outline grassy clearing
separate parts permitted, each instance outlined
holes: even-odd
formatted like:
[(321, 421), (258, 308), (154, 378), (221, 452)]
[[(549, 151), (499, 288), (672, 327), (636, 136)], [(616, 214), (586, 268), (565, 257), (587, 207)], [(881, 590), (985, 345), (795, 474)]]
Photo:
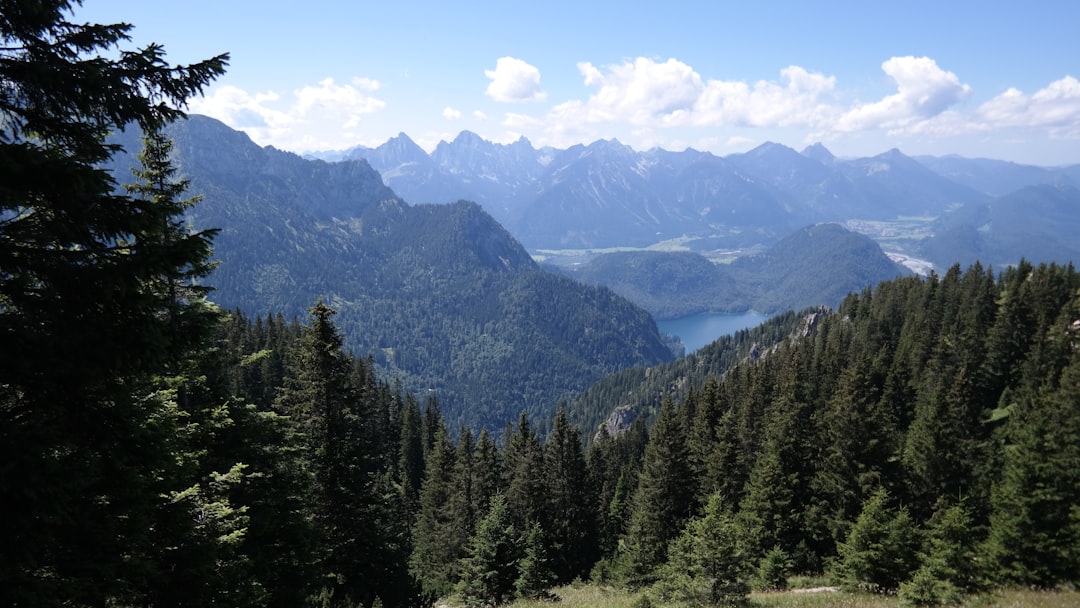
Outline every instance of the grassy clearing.
[[(829, 591), (815, 592), (790, 591), (782, 593), (753, 593), (750, 597), (750, 608), (899, 608), (903, 606), (897, 597)], [(586, 584), (561, 587), (553, 590), (559, 601), (515, 601), (510, 608), (631, 608), (646, 593), (640, 592), (634, 593), (607, 586)], [(1075, 608), (1080, 605), (1080, 591), (1049, 592), (1025, 590), (1003, 590), (969, 599), (962, 608)], [(460, 602), (451, 601), (440, 605), (449, 608), (461, 608)]]

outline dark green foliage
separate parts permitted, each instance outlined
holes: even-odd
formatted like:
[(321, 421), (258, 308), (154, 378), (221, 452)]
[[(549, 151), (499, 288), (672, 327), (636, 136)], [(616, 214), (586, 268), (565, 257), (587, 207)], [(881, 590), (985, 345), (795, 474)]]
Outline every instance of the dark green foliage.
[(785, 591), (788, 587), (788, 578), (793, 572), (793, 563), (787, 552), (778, 547), (774, 547), (762, 558), (758, 564), (757, 570), (754, 576), (753, 585), (756, 589), (763, 591)]
[(184, 488), (161, 474), (173, 464), (167, 429), (155, 424), (168, 416), (164, 401), (151, 396), (153, 377), (179, 358), (198, 349), (206, 327), (193, 323), (181, 332), (169, 321), (189, 304), (173, 298), (163, 284), (198, 274), (206, 260), (209, 235), (174, 234), (172, 217), (183, 203), (175, 199), (138, 200), (119, 192), (113, 177), (98, 167), (117, 151), (103, 141), (108, 131), (136, 123), (152, 132), (183, 114), (179, 108), (225, 70), (226, 55), (187, 67), (168, 64), (161, 45), (125, 49), (131, 25), (76, 24), (68, 20), (73, 2), (56, 0), (6, 2), (0, 22), (0, 167), (0, 392), (0, 459), (5, 463), (2, 483), (7, 515), (0, 530), (0, 603), (10, 605), (70, 602), (101, 605), (113, 599), (137, 602), (154, 578), (152, 522), (162, 505), (162, 496)]
[(980, 558), (976, 550), (977, 545), (974, 526), (966, 508), (961, 503), (950, 506), (941, 506), (935, 513), (926, 532), (923, 547), (919, 554), (920, 566), (909, 581), (902, 583), (899, 588), (899, 596), (906, 604), (920, 606), (959, 604), (965, 595), (979, 590), (982, 574), (979, 570)]
[(514, 526), (505, 500), (500, 494), (492, 498), (490, 509), (480, 522), (474, 535), (470, 538), (461, 566), (462, 576), (456, 590), (466, 605), (471, 607), (498, 606), (514, 598), (522, 553), (521, 538)]
[(305, 463), (311, 482), (311, 513), (320, 537), (320, 566), (328, 596), (335, 602), (369, 602), (377, 597), (394, 606), (412, 598), (412, 583), (404, 573), (411, 548), (404, 497), (392, 485), (392, 458), (385, 457), (393, 442), (385, 442), (388, 412), (396, 403), (388, 391), (380, 387), (364, 365), (342, 351), (342, 339), (330, 318), (335, 312), (319, 301), (311, 310), (311, 325), (305, 328), (290, 361), (286, 382), (274, 405), (293, 419), (305, 447)]
[(406, 400), (401, 424), (399, 473), (405, 501), (410, 513), (415, 514), (419, 507), (420, 491), (424, 473), (424, 455), (425, 449), (421, 423), (421, 412), (417, 400), (410, 395)]
[(428, 457), (424, 480), (420, 495), (420, 508), (413, 530), (413, 551), (410, 561), (410, 570), (420, 582), (424, 592), (432, 598), (450, 593), (458, 577), (458, 564), (468, 534), (462, 537), (458, 519), (449, 507), (454, 488), (455, 453), (453, 445), (443, 428), (437, 433), (435, 444)]
[(717, 493), (709, 499), (702, 517), (691, 520), (678, 537), (674, 539), (668, 552), (668, 560), (661, 570), (656, 589), (662, 597), (673, 600), (680, 605), (697, 606), (736, 606), (746, 604), (749, 590), (748, 577), (751, 562), (739, 540), (738, 526)]
[(525, 540), (524, 553), (518, 565), (518, 577), (515, 583), (515, 589), (518, 597), (529, 599), (550, 599), (554, 597), (549, 590), (555, 581), (555, 573), (552, 571), (545, 540), (543, 530), (538, 523), (534, 523), (530, 528)]
[(689, 452), (686, 445), (686, 431), (676, 405), (667, 402), (662, 408), (647, 445), (628, 527), (627, 550), (630, 567), (630, 583), (638, 585), (652, 583), (655, 579), (655, 572), (666, 560), (668, 543), (677, 536), (687, 520), (695, 513), (695, 491), (689, 463)]
[(1065, 341), (1072, 350), (1070, 363), (1063, 371), (1059, 382), (1033, 394), (1025, 392), (1013, 405), (1005, 431), (1006, 442), (1002, 475), (993, 492), (990, 536), (987, 548), (996, 571), (994, 577), (1010, 583), (1046, 587), (1076, 583), (1080, 577), (1080, 363), (1075, 332), (1066, 333)]
[(545, 493), (545, 475), (544, 450), (525, 413), (522, 412), (515, 427), (506, 439), (502, 460), (503, 466), (506, 505), (515, 526), (520, 530), (526, 530), (535, 522), (547, 527), (549, 522), (547, 504)]
[(896, 591), (902, 581), (906, 581), (917, 565), (917, 551), (920, 545), (918, 530), (906, 509), (891, 507), (889, 494), (881, 488), (868, 499), (845, 541), (839, 545), (836, 577), (841, 586), (850, 590), (863, 590), (880, 593)]
[(549, 543), (552, 568), (558, 582), (565, 583), (587, 575), (596, 559), (596, 506), (591, 499), (592, 495), (579, 432), (568, 423), (564, 411), (560, 409), (556, 415), (554, 427), (546, 442), (545, 473), (544, 487), (547, 500), (548, 524), (545, 535)]

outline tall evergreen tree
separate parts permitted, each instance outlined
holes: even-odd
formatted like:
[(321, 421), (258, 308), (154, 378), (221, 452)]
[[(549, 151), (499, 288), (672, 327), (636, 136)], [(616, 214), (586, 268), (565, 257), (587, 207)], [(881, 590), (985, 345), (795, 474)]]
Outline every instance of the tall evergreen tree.
[(655, 581), (655, 570), (667, 560), (667, 544), (681, 531), (684, 524), (694, 513), (695, 495), (684, 428), (679, 414), (671, 401), (665, 401), (650, 436), (636, 493), (628, 529), (627, 544), (631, 584), (647, 584)]
[(1039, 393), (1025, 392), (1009, 417), (1006, 430), (1007, 441), (1002, 476), (993, 493), (990, 534), (987, 547), (1000, 580), (1015, 584), (1051, 587), (1065, 583), (1076, 584), (1080, 578), (1080, 353), (1073, 349), (1072, 360), (1063, 372), (1057, 387), (1048, 387)]
[(503, 458), (506, 491), (505, 500), (516, 529), (525, 530), (534, 523), (539, 523), (543, 528), (548, 526), (548, 514), (544, 488), (545, 474), (544, 451), (525, 413), (522, 412), (513, 431), (506, 439)]
[(569, 424), (564, 411), (560, 408), (556, 415), (552, 431), (546, 443), (545, 472), (545, 485), (549, 518), (548, 527), (545, 531), (553, 559), (552, 567), (559, 582), (568, 582), (578, 577), (585, 577), (596, 558), (595, 510), (593, 505), (585, 459), (578, 430)]
[(432, 599), (444, 596), (452, 591), (459, 577), (458, 568), (464, 542), (459, 536), (460, 530), (455, 528), (458, 520), (450, 510), (451, 498), (454, 491), (455, 448), (444, 427), (437, 430), (435, 443), (429, 454), (420, 495), (420, 507), (416, 522), (413, 527), (413, 550), (410, 560), (410, 570), (419, 581), (425, 594)]
[(467, 606), (474, 608), (485, 606), (498, 606), (512, 599), (516, 590), (516, 583), (520, 575), (519, 562), (523, 554), (520, 534), (513, 525), (507, 504), (502, 494), (492, 498), (490, 509), (481, 520), (474, 535), (470, 539), (461, 564), (462, 575), (457, 591)]
[(0, 430), (0, 459), (6, 464), (0, 482), (8, 515), (0, 526), (0, 603), (7, 605), (77, 603), (100, 606), (120, 597), (138, 603), (137, 590), (149, 575), (147, 557), (155, 541), (149, 524), (164, 495), (182, 488), (164, 486), (159, 473), (170, 466), (169, 436), (152, 427), (166, 413), (161, 399), (145, 399), (147, 380), (164, 371), (177, 352), (190, 352), (204, 336), (199, 332), (176, 332), (168, 319), (176, 301), (161, 286), (161, 277), (177, 277), (205, 262), (210, 246), (206, 235), (167, 241), (160, 238), (175, 205), (163, 210), (119, 192), (113, 177), (100, 167), (117, 151), (104, 140), (109, 132), (135, 124), (150, 132), (183, 115), (184, 103), (224, 71), (227, 55), (184, 67), (168, 63), (161, 45), (125, 50), (131, 25), (76, 24), (69, 20), (73, 2), (16, 0), (5, 5), (0, 26), (0, 182)]
[(473, 506), (472, 511), (475, 517), (469, 529), (474, 529), (482, 515), (488, 511), (491, 498), (500, 492), (500, 479), (501, 475), (498, 448), (486, 428), (481, 430), (474, 453), (473, 474)]
[(418, 402), (413, 396), (409, 395), (406, 399), (401, 426), (399, 471), (400, 481), (405, 502), (410, 513), (415, 514), (419, 507), (419, 499), (424, 470), (424, 448), (421, 422), (422, 416)]

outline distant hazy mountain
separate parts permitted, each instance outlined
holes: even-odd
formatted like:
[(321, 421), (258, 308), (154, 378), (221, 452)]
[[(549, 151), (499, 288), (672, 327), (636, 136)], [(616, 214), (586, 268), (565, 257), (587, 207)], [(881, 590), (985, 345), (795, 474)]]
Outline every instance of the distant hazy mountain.
[(443, 202), (460, 198), (477, 201), (530, 249), (581, 249), (646, 245), (679, 237), (712, 238), (719, 247), (745, 247), (749, 234), (757, 245), (769, 245), (802, 225), (855, 219), (883, 220), (912, 215), (935, 217), (964, 204), (986, 203), (991, 197), (983, 191), (947, 178), (895, 150), (867, 159), (839, 160), (819, 143), (801, 152), (770, 142), (746, 153), (722, 157), (690, 149), (679, 152), (656, 150), (638, 152), (614, 140), (574, 146), (566, 150), (534, 149), (525, 138), (508, 145), (493, 144), (465, 131), (451, 142), (442, 142), (426, 160), (420, 149), (402, 134), (376, 149), (354, 148), (348, 158), (365, 158), (384, 175), (384, 181), (406, 200), (417, 202)]
[[(172, 126), (178, 168), (203, 201), (192, 209), (190, 221), (197, 227), (220, 227), (214, 254), (221, 264), (208, 281), (217, 288), (211, 298), (227, 309), (238, 307), (250, 314), (277, 312), (301, 316), (320, 297), (339, 312), (335, 319), (348, 344), (360, 357), (370, 354), (378, 367), (423, 397), (434, 391), (451, 426), (465, 423), (475, 428), (486, 425), (496, 430), (524, 409), (535, 418), (547, 416), (549, 406), (581, 390), (600, 377), (629, 366), (654, 364), (672, 358), (649, 314), (606, 289), (591, 287), (539, 269), (521, 245), (476, 203), (461, 202), (445, 205), (409, 205), (396, 196), (365, 161), (326, 163), (255, 145), (245, 136), (212, 119), (196, 116)], [(402, 135), (383, 150), (388, 154), (412, 155), (414, 168), (435, 164)], [(131, 156), (117, 158), (116, 174), (121, 183), (130, 181)], [(140, 148), (131, 133), (124, 145), (131, 154)]]
[[(1080, 182), (1075, 182), (1069, 168), (1050, 168), (1019, 164), (1005, 161), (979, 158), (972, 159), (955, 156), (936, 157), (928, 156), (918, 156), (916, 160), (936, 173), (953, 181), (993, 197), (999, 197), (1033, 185), (1067, 185), (1080, 186)], [(1073, 168), (1075, 175), (1080, 176), (1080, 168)]]
[(752, 309), (767, 313), (824, 305), (836, 307), (847, 294), (911, 272), (889, 260), (873, 240), (832, 223), (802, 228), (759, 255), (741, 258), (730, 264), (714, 264), (699, 254), (687, 252), (634, 251), (605, 254), (597, 257), (570, 274), (592, 284), (604, 285), (647, 309), (658, 319), (676, 318), (704, 311), (740, 312)]
[(897, 148), (876, 156), (848, 161), (836, 165), (862, 194), (864, 202), (859, 214), (850, 216), (865, 219), (887, 219), (899, 216), (938, 216), (951, 208), (965, 204), (987, 202), (989, 196), (941, 176), (897, 150)]
[(1022, 257), (1034, 262), (1055, 261), (1062, 263), (1080, 262), (1080, 194), (1080, 189), (1069, 185), (1041, 185), (1026, 187), (984, 204), (966, 206), (940, 219), (935, 226), (935, 234), (922, 244), (922, 255), (940, 268), (956, 263), (966, 266), (977, 261), (1000, 268), (1018, 262)]

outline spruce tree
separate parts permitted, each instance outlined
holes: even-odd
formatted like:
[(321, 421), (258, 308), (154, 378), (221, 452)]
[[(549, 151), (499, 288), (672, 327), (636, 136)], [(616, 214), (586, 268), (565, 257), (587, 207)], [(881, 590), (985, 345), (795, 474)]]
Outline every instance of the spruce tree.
[(557, 413), (552, 431), (546, 443), (545, 474), (544, 484), (549, 521), (546, 533), (553, 559), (552, 567), (559, 582), (567, 583), (575, 578), (586, 576), (596, 558), (596, 512), (591, 503), (592, 496), (579, 431), (568, 422), (564, 411), (560, 408)]
[(507, 438), (503, 457), (506, 491), (505, 498), (510, 515), (516, 527), (521, 530), (525, 530), (534, 523), (540, 523), (542, 527), (548, 525), (548, 514), (544, 483), (545, 477), (544, 451), (525, 413), (522, 412), (513, 433)]
[(520, 575), (518, 566), (523, 553), (520, 535), (513, 524), (505, 498), (500, 494), (492, 499), (490, 509), (481, 520), (474, 535), (470, 539), (461, 562), (461, 579), (457, 586), (457, 592), (466, 605), (472, 608), (501, 605), (512, 599), (516, 590), (516, 583)]
[(525, 539), (523, 556), (518, 564), (518, 577), (515, 582), (516, 596), (527, 599), (550, 599), (554, 597), (549, 590), (555, 581), (555, 574), (552, 569), (542, 527), (537, 522), (530, 527)]
[(473, 501), (472, 512), (475, 518), (471, 523), (470, 529), (474, 530), (478, 521), (489, 509), (491, 498), (501, 491), (500, 480), (501, 475), (498, 448), (486, 428), (481, 430), (474, 453), (473, 474)]
[(185, 102), (225, 71), (226, 55), (188, 66), (171, 65), (160, 45), (127, 49), (131, 25), (80, 24), (70, 20), (73, 2), (15, 0), (5, 4), (0, 25), (0, 168), (0, 356), (0, 459), (6, 464), (2, 490), (7, 514), (0, 528), (0, 605), (80, 603), (99, 606), (114, 601), (143, 602), (137, 591), (153, 575), (149, 557), (155, 542), (150, 524), (165, 494), (183, 489), (168, 486), (159, 474), (172, 464), (168, 435), (153, 426), (166, 413), (161, 399), (147, 398), (148, 386), (176, 357), (198, 347), (205, 333), (176, 331), (169, 319), (177, 301), (161, 288), (161, 277), (178, 277), (206, 262), (210, 242), (198, 236), (168, 242), (159, 238), (176, 206), (162, 208), (120, 192), (114, 177), (102, 168), (118, 149), (105, 141), (110, 131), (138, 126), (149, 133), (182, 116)]
[(450, 593), (458, 579), (458, 567), (463, 548), (463, 540), (459, 537), (458, 520), (450, 508), (454, 485), (455, 449), (444, 428), (437, 430), (434, 446), (429, 453), (420, 495), (420, 506), (416, 522), (413, 527), (413, 550), (410, 559), (410, 570), (415, 578), (420, 581), (424, 593), (432, 600)]
[(702, 517), (691, 520), (671, 545), (668, 562), (660, 569), (660, 579), (656, 587), (661, 596), (676, 601), (679, 605), (702, 606), (736, 606), (745, 604), (749, 590), (748, 580), (751, 569), (751, 561), (739, 539), (738, 525), (718, 494), (714, 493), (707, 503)]
[(648, 584), (654, 581), (656, 569), (666, 561), (668, 543), (677, 536), (694, 511), (695, 495), (684, 428), (674, 405), (669, 401), (665, 401), (650, 436), (636, 493), (634, 497), (626, 541), (630, 583), (635, 585)]
[(1048, 387), (1038, 393), (1024, 392), (1009, 417), (1006, 429), (1007, 442), (1001, 479), (993, 490), (990, 533), (987, 548), (995, 568), (994, 575), (998, 580), (1014, 584), (1048, 587), (1077, 582), (1080, 577), (1080, 355), (1073, 349), (1071, 363), (1064, 369), (1057, 387)]
[(907, 580), (916, 567), (920, 538), (916, 526), (905, 508), (892, 508), (888, 491), (879, 488), (865, 503), (863, 509), (844, 542), (840, 543), (837, 567), (835, 575), (842, 587), (849, 590), (862, 590), (880, 593), (893, 592), (897, 590), (901, 582)]
[(959, 604), (965, 595), (978, 591), (981, 585), (982, 575), (978, 567), (980, 561), (977, 553), (976, 530), (966, 507), (962, 504), (947, 505), (940, 503), (930, 521), (919, 556), (920, 566), (908, 581), (903, 582), (899, 588), (899, 596), (906, 604), (926, 606)]

